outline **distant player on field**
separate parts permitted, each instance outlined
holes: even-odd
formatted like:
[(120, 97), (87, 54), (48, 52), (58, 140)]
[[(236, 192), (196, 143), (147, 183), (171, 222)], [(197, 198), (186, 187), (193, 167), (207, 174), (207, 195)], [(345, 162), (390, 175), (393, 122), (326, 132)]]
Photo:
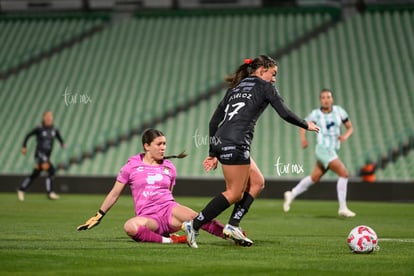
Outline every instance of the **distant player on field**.
[[(171, 243), (186, 243), (186, 236), (170, 235), (180, 230), (183, 222), (195, 218), (198, 214), (191, 209), (176, 202), (173, 197), (172, 190), (176, 183), (176, 168), (168, 158), (182, 158), (186, 156), (184, 153), (177, 156), (164, 156), (166, 148), (166, 139), (164, 135), (161, 131), (153, 129), (147, 129), (142, 136), (142, 144), (145, 152), (130, 157), (127, 163), (122, 168), (112, 189), (105, 199), (96, 215), (88, 220), (85, 224), (78, 226), (76, 230), (87, 230), (97, 225), (103, 217), (118, 200), (126, 186), (130, 187), (135, 207), (135, 216), (124, 223), (124, 229), (128, 236), (138, 242)], [(204, 226), (202, 229), (216, 236), (222, 237), (223, 225), (216, 220), (213, 220)]]
[[(353, 127), (346, 111), (341, 107), (337, 105), (333, 105), (333, 98), (331, 90), (327, 89), (323, 89), (320, 93), (320, 101), (321, 107), (312, 111), (305, 119), (311, 121), (320, 126), (320, 131), (317, 136), (317, 143), (315, 151), (317, 159), (317, 162), (311, 175), (304, 178), (290, 191), (284, 192), (284, 199), (283, 210), (288, 213), (292, 202), (297, 196), (305, 192), (312, 184), (317, 183), (324, 174), (330, 169), (339, 176), (337, 183), (337, 195), (339, 203), (338, 216), (353, 217), (357, 214), (348, 209), (346, 202), (348, 175), (346, 168), (337, 155), (337, 151), (340, 147), (340, 143), (344, 142), (353, 134)], [(300, 129), (300, 135), (302, 143), (302, 147), (306, 148), (308, 144), (304, 130)], [(346, 131), (344, 134), (340, 134), (341, 129), (341, 125), (345, 125)]]
[(57, 138), (63, 148), (66, 147), (58, 129), (53, 124), (53, 113), (50, 111), (46, 111), (43, 115), (42, 125), (35, 128), (29, 133), (25, 137), (21, 151), (24, 156), (28, 150), (26, 149), (28, 140), (31, 136), (36, 136), (37, 140), (37, 144), (34, 157), (35, 157), (36, 163), (32, 173), (30, 176), (26, 177), (20, 186), (17, 191), (19, 201), (24, 201), (25, 192), (32, 183), (34, 179), (40, 175), (41, 171), (45, 171), (48, 173), (45, 185), (48, 198), (54, 200), (59, 199), (59, 197), (53, 190), (53, 180), (55, 173), (55, 169), (50, 160), (50, 158), (52, 151), (54, 139)]

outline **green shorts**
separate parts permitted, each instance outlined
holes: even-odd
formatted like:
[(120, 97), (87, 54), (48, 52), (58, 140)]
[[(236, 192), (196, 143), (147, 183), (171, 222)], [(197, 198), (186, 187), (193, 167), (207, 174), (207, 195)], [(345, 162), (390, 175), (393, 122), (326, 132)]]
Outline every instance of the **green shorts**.
[(335, 150), (331, 149), (328, 148), (322, 145), (316, 145), (315, 151), (317, 159), (317, 160), (321, 162), (325, 169), (328, 168), (329, 163), (334, 160), (338, 158), (338, 156)]

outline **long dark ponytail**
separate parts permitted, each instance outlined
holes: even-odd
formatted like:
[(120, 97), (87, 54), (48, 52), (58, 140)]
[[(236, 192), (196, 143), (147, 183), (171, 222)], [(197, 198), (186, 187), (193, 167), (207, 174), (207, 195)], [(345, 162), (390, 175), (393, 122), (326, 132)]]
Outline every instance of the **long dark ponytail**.
[[(154, 129), (150, 128), (145, 130), (142, 136), (142, 144), (144, 147), (144, 144), (149, 144), (156, 138), (162, 136), (166, 136), (161, 131)], [(183, 152), (180, 153), (176, 155), (164, 156), (164, 159), (178, 158), (179, 159), (183, 158), (187, 156), (187, 155), (184, 150)]]
[(270, 68), (271, 67), (277, 66), (277, 62), (272, 58), (266, 55), (261, 55), (253, 59), (245, 59), (243, 64), (239, 66), (237, 70), (230, 76), (227, 76), (225, 79), (231, 88), (233, 88), (238, 85), (241, 81), (243, 79), (249, 76), (254, 72), (260, 67), (262, 66), (266, 69)]

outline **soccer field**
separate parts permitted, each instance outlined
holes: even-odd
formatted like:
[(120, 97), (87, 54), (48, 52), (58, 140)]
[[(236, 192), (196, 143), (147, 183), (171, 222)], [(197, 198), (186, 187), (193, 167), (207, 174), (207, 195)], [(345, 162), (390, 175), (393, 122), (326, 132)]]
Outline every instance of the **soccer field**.
[[(95, 213), (104, 199), (104, 195), (63, 195), (60, 201), (50, 201), (42, 194), (27, 193), (25, 202), (18, 202), (15, 194), (0, 194), (1, 207), (0, 212), (0, 267), (1, 275), (192, 275), (374, 275), (414, 275), (414, 204), (407, 203), (349, 202), (349, 207), (358, 214), (355, 218), (341, 218), (336, 215), (337, 203), (333, 201), (311, 201), (299, 200), (295, 201), (290, 212), (286, 214), (281, 210), (282, 200), (257, 199), (241, 225), (255, 243), (251, 248), (236, 247), (232, 242), (212, 236), (202, 231), (198, 239), (199, 249), (189, 249), (186, 244), (161, 244), (137, 243), (128, 238), (123, 231), (123, 223), (134, 214), (131, 196), (123, 196), (97, 227), (88, 231), (77, 232), (75, 228)], [(370, 225), (378, 233), (380, 250), (369, 254), (354, 254), (348, 248), (346, 241), (347, 235), (352, 228), (361, 224)], [(209, 198), (184, 198), (178, 197), (177, 201), (198, 211), (205, 205)], [(227, 222), (228, 211), (219, 217), (220, 222)]]

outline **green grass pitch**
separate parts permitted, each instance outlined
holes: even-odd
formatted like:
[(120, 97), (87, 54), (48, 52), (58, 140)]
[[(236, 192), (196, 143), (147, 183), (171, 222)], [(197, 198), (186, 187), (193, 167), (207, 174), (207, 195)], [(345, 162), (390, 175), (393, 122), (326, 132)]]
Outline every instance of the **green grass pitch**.
[[(349, 207), (358, 214), (355, 218), (346, 219), (337, 217), (337, 203), (333, 201), (313, 201), (299, 200), (295, 201), (290, 212), (286, 214), (281, 210), (282, 200), (257, 199), (241, 224), (255, 244), (249, 248), (238, 247), (228, 241), (212, 236), (202, 231), (198, 239), (199, 249), (190, 249), (184, 244), (161, 244), (137, 243), (128, 238), (123, 231), (123, 223), (134, 214), (131, 196), (123, 196), (97, 227), (88, 231), (77, 232), (75, 228), (96, 213), (105, 195), (63, 195), (59, 201), (50, 201), (42, 194), (26, 193), (26, 202), (18, 202), (15, 194), (0, 194), (1, 207), (0, 212), (0, 271), (2, 275), (192, 275), (414, 275), (414, 203), (349, 202)], [(347, 235), (352, 228), (361, 224), (369, 225), (378, 233), (380, 250), (369, 254), (354, 254), (348, 248), (346, 242)], [(209, 198), (186, 198), (178, 197), (177, 201), (198, 211), (206, 204)], [(230, 209), (219, 217), (219, 221), (226, 222)]]

